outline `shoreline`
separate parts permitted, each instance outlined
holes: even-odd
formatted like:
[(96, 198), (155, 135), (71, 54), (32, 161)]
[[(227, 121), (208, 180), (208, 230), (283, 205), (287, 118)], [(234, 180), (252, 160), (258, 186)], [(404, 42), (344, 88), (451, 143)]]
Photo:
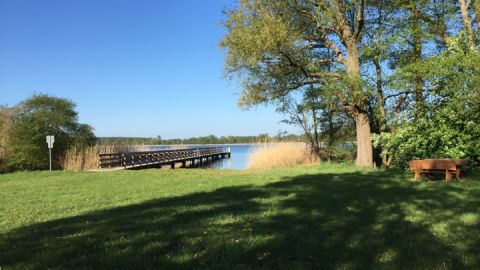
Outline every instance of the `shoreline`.
[(211, 146), (209, 145), (215, 146), (219, 146), (238, 145), (251, 145), (270, 144), (289, 143), (305, 143), (303, 142), (267, 142), (263, 143), (233, 143), (213, 144), (171, 144), (163, 145), (165, 144), (155, 145), (141, 144), (137, 146), (163, 146), (161, 147), (168, 146)]

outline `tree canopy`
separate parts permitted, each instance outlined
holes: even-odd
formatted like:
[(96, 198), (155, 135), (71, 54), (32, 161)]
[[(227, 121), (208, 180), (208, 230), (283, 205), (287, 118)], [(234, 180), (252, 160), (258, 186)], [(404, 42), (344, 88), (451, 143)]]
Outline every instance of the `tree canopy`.
[(5, 146), (8, 150), (8, 154), (4, 157), (4, 166), (17, 169), (44, 169), (48, 167), (48, 154), (46, 140), (46, 135), (55, 135), (55, 140), (54, 147), (52, 153), (54, 167), (58, 168), (60, 165), (60, 160), (67, 149), (74, 146), (79, 147), (85, 147), (96, 143), (96, 139), (90, 126), (78, 123), (78, 115), (75, 109), (75, 104), (69, 100), (40, 94), (33, 96), (14, 107), (9, 109), (10, 113), (9, 118), (11, 125), (7, 132), (9, 140)]
[[(219, 45), (226, 49), (225, 69), (230, 78), (239, 79), (241, 86), (240, 106), (249, 107), (266, 103), (274, 104), (281, 112), (285, 112), (285, 102), (293, 99), (302, 113), (308, 112), (310, 116), (293, 118), (293, 123), (308, 128), (312, 134), (328, 132), (324, 123), (336, 115), (344, 115), (352, 119), (356, 128), (357, 166), (371, 166), (375, 155), (382, 153), (381, 144), (377, 144), (373, 152), (371, 141), (372, 134), (393, 133), (401, 126), (405, 126), (429, 117), (436, 99), (441, 95), (433, 85), (440, 83), (444, 86), (452, 82), (447, 80), (437, 81), (438, 77), (431, 74), (432, 64), (443, 65), (438, 58), (434, 61), (432, 57), (440, 57), (461, 39), (467, 49), (472, 52), (478, 51), (478, 14), (479, 1), (449, 0), (393, 0), (385, 1), (339, 0), (326, 1), (314, 0), (240, 0), (236, 7), (226, 12), (225, 27), (227, 32)], [(462, 68), (453, 69), (458, 80), (467, 79)], [(469, 54), (457, 61), (478, 63), (478, 59)], [(398, 122), (408, 114), (411, 118)], [(313, 140), (312, 147), (319, 144)], [(316, 101), (317, 105), (312, 106), (312, 100)], [(313, 100), (310, 93), (315, 93)], [(319, 138), (323, 136), (309, 136)]]

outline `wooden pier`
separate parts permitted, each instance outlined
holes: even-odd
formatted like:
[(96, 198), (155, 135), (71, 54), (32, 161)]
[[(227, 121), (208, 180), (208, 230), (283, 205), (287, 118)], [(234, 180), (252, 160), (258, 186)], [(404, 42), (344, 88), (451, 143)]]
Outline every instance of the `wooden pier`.
[(155, 168), (160, 168), (163, 166), (168, 166), (173, 169), (180, 163), (183, 168), (188, 167), (192, 167), (216, 160), (226, 158), (230, 158), (231, 154), (229, 148), (226, 152), (223, 148), (215, 148), (198, 148), (188, 149), (170, 150), (150, 151), (136, 152), (118, 153), (100, 154), (100, 168), (117, 168), (132, 169)]

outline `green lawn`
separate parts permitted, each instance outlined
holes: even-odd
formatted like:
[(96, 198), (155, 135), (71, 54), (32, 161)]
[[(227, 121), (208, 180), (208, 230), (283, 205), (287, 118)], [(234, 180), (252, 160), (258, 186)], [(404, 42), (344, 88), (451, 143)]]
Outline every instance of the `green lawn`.
[(446, 183), (439, 181), (416, 183), (411, 181), (411, 174), (404, 175), (377, 171), (361, 171), (345, 165), (322, 165), (260, 172), (199, 170), (154, 170), (95, 173), (43, 172), (0, 174), (0, 269), (193, 269), (203, 268), (220, 269), (356, 269), (376, 268), (399, 269), (480, 269), (480, 178), (474, 177), (460, 183)]

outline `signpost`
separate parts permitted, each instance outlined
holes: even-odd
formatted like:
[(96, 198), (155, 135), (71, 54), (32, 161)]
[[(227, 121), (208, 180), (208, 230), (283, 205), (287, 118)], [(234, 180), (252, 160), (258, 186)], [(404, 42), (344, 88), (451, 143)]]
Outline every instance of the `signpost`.
[(50, 172), (52, 169), (52, 160), (51, 151), (53, 147), (54, 140), (54, 136), (53, 135), (49, 135), (47, 136), (46, 137), (46, 141), (48, 145), (49, 150)]

